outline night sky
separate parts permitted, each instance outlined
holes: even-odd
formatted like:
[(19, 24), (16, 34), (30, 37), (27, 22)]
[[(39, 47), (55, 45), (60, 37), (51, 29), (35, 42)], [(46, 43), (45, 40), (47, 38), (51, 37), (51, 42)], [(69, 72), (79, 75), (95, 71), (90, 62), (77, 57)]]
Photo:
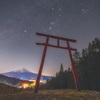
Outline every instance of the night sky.
[[(33, 72), (37, 73), (39, 68), (43, 50), (43, 46), (38, 46), (37, 47), (36, 42), (44, 42), (45, 38), (40, 37), (36, 36), (36, 32), (59, 36), (69, 38), (76, 39), (78, 43), (72, 43), (71, 45), (75, 48), (77, 48), (79, 52), (80, 51), (88, 46), (89, 42), (91, 42), (95, 37), (100, 38), (100, 0), (0, 0), (0, 73), (6, 72), (19, 69), (21, 68), (25, 68)], [(69, 55), (67, 50), (58, 49), (52, 48), (49, 47), (48, 49), (44, 67), (43, 74), (50, 75), (54, 75), (59, 70), (61, 62), (66, 70), (70, 65)], [(55, 40), (50, 39), (50, 43), (56, 44)], [(65, 43), (61, 42), (62, 45), (66, 45)]]

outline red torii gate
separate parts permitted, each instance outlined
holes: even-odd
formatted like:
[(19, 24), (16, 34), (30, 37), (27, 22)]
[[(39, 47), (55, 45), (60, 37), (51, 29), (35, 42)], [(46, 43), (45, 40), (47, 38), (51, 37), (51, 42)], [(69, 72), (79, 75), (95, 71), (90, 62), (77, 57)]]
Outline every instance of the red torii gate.
[[(70, 42), (76, 42), (76, 40), (72, 39), (64, 38), (56, 36), (39, 33), (35, 33), (37, 34), (35, 35), (42, 36), (46, 37), (46, 42), (44, 43), (37, 43), (35, 44), (44, 46), (44, 49), (42, 57), (40, 66), (37, 78), (36, 83), (36, 85), (34, 89), (34, 92), (37, 93), (39, 88), (40, 79), (43, 67), (45, 59), (47, 49), (48, 45), (49, 47), (53, 47), (63, 49), (67, 49), (69, 52), (70, 59), (72, 66), (72, 70), (74, 78), (75, 86), (78, 91), (78, 80), (75, 67), (74, 65), (74, 61), (73, 60), (71, 51), (76, 51), (76, 49), (70, 47), (69, 41)], [(52, 38), (57, 40), (57, 45), (55, 45), (49, 44), (49, 39)], [(66, 41), (67, 45), (68, 46), (63, 47), (65, 46), (60, 46), (60, 45), (59, 41), (60, 43), (59, 39), (60, 40)]]

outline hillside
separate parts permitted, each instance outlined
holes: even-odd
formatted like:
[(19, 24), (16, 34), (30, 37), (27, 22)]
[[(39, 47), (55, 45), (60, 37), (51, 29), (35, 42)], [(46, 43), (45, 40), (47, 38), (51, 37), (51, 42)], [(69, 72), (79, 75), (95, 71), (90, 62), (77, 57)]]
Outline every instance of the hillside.
[(16, 85), (17, 83), (22, 81), (22, 80), (15, 78), (8, 77), (0, 74), (0, 83), (8, 84), (12, 85)]
[[(0, 84), (0, 95), (3, 94), (10, 94), (15, 93), (21, 91), (21, 90), (16, 88), (9, 85), (8, 85), (1, 83)], [(1, 100), (1, 99), (0, 98), (0, 100)]]

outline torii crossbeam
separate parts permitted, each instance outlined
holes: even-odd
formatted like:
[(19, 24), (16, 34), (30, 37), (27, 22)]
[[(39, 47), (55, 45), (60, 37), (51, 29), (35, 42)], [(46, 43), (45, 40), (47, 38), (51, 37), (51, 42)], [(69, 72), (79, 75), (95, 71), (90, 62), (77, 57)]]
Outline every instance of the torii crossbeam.
[[(69, 54), (72, 67), (72, 70), (74, 78), (75, 86), (78, 91), (78, 80), (75, 67), (74, 65), (74, 61), (73, 60), (71, 51), (76, 51), (76, 49), (71, 47), (70, 46), (69, 42), (76, 42), (76, 40), (72, 39), (65, 38), (51, 35), (44, 34), (40, 33), (36, 33), (36, 35), (41, 36), (47, 37), (46, 38), (46, 42), (44, 43), (37, 43), (35, 44), (44, 46), (44, 49), (42, 57), (40, 66), (37, 78), (36, 83), (36, 85), (34, 89), (34, 92), (37, 93), (39, 88), (40, 79), (42, 72), (43, 67), (45, 59), (47, 48), (48, 47), (53, 47), (63, 49), (65, 49), (69, 51)], [(51, 38), (56, 39), (57, 40), (57, 44), (56, 45), (52, 44), (49, 44), (49, 39)], [(67, 46), (65, 46), (65, 47), (60, 45), (60, 40), (66, 41)]]

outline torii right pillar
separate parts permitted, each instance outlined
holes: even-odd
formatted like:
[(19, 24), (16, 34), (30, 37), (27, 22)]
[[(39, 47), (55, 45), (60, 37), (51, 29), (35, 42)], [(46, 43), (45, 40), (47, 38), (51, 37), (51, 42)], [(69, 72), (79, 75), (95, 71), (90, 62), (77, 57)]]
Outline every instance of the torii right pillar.
[(76, 75), (76, 70), (72, 56), (71, 49), (69, 42), (70, 41), (66, 41), (67, 43), (67, 45), (68, 49), (67, 49), (69, 52), (70, 59), (72, 68), (72, 72), (73, 72), (74, 79), (76, 90), (79, 90), (78, 82), (77, 73)]

